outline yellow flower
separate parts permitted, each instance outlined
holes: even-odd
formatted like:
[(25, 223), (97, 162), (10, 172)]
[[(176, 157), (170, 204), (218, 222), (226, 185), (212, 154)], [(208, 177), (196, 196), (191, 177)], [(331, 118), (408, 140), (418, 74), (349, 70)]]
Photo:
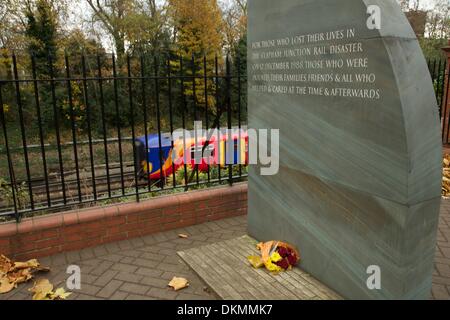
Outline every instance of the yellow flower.
[(249, 255), (248, 260), (253, 267), (255, 268), (259, 268), (263, 266), (264, 264), (261, 257), (259, 256), (250, 256)]
[(281, 261), (283, 259), (279, 254), (278, 252), (274, 252), (273, 254), (272, 252), (271, 258), (270, 256), (271, 261), (275, 263)]
[(279, 254), (278, 252), (274, 252), (270, 257), (270, 259), (269, 260), (265, 262), (265, 268), (271, 272), (281, 272), (282, 270), (283, 269), (275, 264), (275, 263), (282, 260), (283, 259)]
[(281, 272), (282, 270), (282, 268), (276, 265), (270, 260), (265, 263), (265, 265), (266, 269), (271, 272)]

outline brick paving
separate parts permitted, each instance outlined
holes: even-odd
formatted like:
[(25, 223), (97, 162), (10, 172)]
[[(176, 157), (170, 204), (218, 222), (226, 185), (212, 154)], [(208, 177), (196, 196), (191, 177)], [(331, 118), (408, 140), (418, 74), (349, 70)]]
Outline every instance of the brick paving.
[[(158, 299), (185, 299), (190, 300), (213, 299), (217, 298), (204, 283), (177, 255), (177, 251), (238, 237), (246, 233), (246, 216), (242, 216), (165, 232), (143, 237), (99, 246), (40, 259), (41, 265), (51, 266), (51, 272), (47, 274), (43, 273), (37, 276), (48, 278), (56, 287), (64, 286), (68, 275), (66, 271), (68, 266), (72, 264), (80, 266), (81, 270), (81, 291), (75, 290), (70, 299), (94, 300), (101, 299), (127, 300)], [(20, 285), (16, 290), (4, 295), (0, 295), (0, 300), (7, 299), (30, 299), (31, 295), (28, 291), (32, 283)], [(187, 278), (190, 283), (189, 287), (178, 292), (174, 291), (166, 285), (175, 276)], [(188, 239), (182, 239), (177, 236), (181, 233), (189, 235)]]
[(450, 300), (450, 200), (443, 200), (441, 204), (441, 208), (437, 238), (437, 244), (435, 260), (435, 269), (433, 273), (433, 282), (432, 295), (434, 299), (441, 300)]
[[(74, 264), (81, 267), (82, 277), (82, 287), (80, 291), (74, 291), (70, 299), (94, 300), (99, 299), (128, 300), (145, 299), (182, 299), (193, 300), (218, 298), (196, 274), (187, 266), (177, 254), (177, 251), (184, 250), (235, 238), (246, 234), (246, 216), (232, 218), (216, 221), (148, 236), (57, 255), (46, 258), (40, 260), (42, 264), (50, 266), (52, 271), (47, 274), (37, 275), (47, 278), (56, 286), (64, 286), (67, 278), (66, 270), (68, 265)], [(438, 233), (432, 294), (434, 299), (450, 300), (450, 200), (444, 200), (442, 204)], [(0, 300), (9, 299), (31, 299), (31, 295), (28, 291), (32, 283), (20, 285), (17, 289), (7, 294), (0, 295)], [(189, 279), (190, 283), (189, 287), (178, 292), (173, 291), (166, 286), (173, 276), (180, 276)], [(181, 233), (188, 234), (189, 239), (182, 239), (177, 236)]]

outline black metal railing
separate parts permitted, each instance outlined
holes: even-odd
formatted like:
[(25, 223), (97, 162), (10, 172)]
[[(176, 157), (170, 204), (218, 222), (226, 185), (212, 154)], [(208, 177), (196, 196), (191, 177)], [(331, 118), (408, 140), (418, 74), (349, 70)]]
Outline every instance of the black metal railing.
[[(9, 56), (2, 71), (0, 65), (0, 119), (2, 142), (0, 146), (0, 218), (14, 217), (18, 222), (22, 217), (42, 211), (64, 210), (97, 202), (107, 203), (131, 197), (137, 200), (159, 194), (224, 183), (230, 184), (246, 178), (246, 166), (239, 164), (223, 166), (208, 166), (206, 170), (200, 170), (198, 165), (185, 164), (177, 171), (173, 165), (171, 175), (163, 175), (158, 179), (145, 178), (137, 160), (136, 138), (157, 133), (159, 149), (159, 165), (163, 165), (163, 135), (176, 129), (192, 129), (195, 121), (203, 121), (203, 128), (243, 128), (246, 124), (246, 71), (240, 57), (201, 55), (188, 58), (169, 53), (162, 55), (147, 55), (115, 57), (104, 54), (90, 55), (64, 55), (60, 57)], [(145, 139), (145, 150), (149, 150), (148, 139)]]
[[(144, 179), (137, 162), (136, 138), (157, 133), (159, 150), (159, 164), (163, 163), (163, 134), (178, 129), (192, 129), (194, 121), (202, 120), (205, 128), (221, 128), (245, 127), (247, 117), (247, 87), (246, 64), (240, 57), (194, 56), (187, 59), (172, 53), (164, 55), (146, 55), (117, 57), (106, 55), (67, 55), (46, 58), (21, 55), (19, 60), (14, 54), (3, 59), (5, 66), (0, 66), (0, 119), (2, 142), (0, 146), (0, 218), (14, 217), (18, 222), (22, 217), (42, 211), (64, 210), (97, 202), (107, 203), (132, 197), (138, 201), (145, 197), (182, 190), (238, 181), (247, 178), (246, 165), (208, 166), (206, 171), (185, 163), (181, 168), (160, 179)], [(450, 79), (449, 67), (444, 60), (429, 60), (428, 64), (438, 102), (442, 123), (442, 140), (448, 144), (450, 128), (448, 95)], [(148, 139), (145, 140), (144, 150), (149, 150)]]
[(449, 101), (448, 93), (450, 89), (449, 85), (450, 75), (450, 67), (445, 60), (436, 59), (432, 60), (431, 59), (427, 61), (435, 92), (439, 109), (439, 113), (441, 121), (442, 131), (442, 140), (443, 144), (448, 144), (450, 140), (449, 139), (450, 126), (449, 115), (449, 111), (450, 111), (448, 107)]

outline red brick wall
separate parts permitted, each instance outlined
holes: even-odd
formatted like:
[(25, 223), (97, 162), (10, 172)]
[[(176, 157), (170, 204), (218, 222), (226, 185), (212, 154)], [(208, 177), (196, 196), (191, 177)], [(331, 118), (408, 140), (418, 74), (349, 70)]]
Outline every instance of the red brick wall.
[(0, 224), (0, 253), (17, 260), (42, 257), (62, 252), (77, 250), (106, 243), (128, 239), (168, 230), (185, 227), (210, 221), (246, 214), (247, 210), (247, 184), (243, 183), (228, 187), (224, 187), (191, 192), (176, 195), (154, 198), (146, 201), (85, 210), (80, 210), (27, 219), (18, 224), (14, 222)]

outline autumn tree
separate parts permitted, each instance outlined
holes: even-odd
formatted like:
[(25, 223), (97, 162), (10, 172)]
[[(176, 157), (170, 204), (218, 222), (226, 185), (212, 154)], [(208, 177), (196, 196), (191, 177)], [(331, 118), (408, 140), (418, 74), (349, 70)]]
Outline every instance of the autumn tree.
[[(233, 86), (233, 95), (239, 99), (239, 105), (235, 106), (236, 110), (240, 105), (241, 119), (247, 119), (247, 88), (245, 79), (247, 75), (247, 36), (245, 32), (239, 40), (232, 53), (234, 70), (235, 77), (234, 77), (232, 82)], [(239, 77), (236, 76), (239, 75)]]
[(432, 59), (436, 58), (440, 58), (445, 59), (445, 55), (443, 53), (442, 48), (448, 44), (448, 39), (450, 35), (450, 3), (446, 0), (437, 0), (433, 9), (428, 13), (428, 17), (426, 31), (426, 39), (421, 39), (421, 43), (424, 53), (427, 57)]
[(397, 0), (397, 1), (402, 9), (404, 11), (408, 11), (410, 7), (410, 0)]
[(166, 25), (165, 6), (159, 5), (157, 0), (85, 0), (89, 5), (93, 13), (92, 20), (99, 25), (113, 40), (119, 66), (123, 65), (125, 61), (125, 54), (135, 51), (150, 51), (154, 52), (167, 42), (168, 36)]
[(170, 32), (167, 24), (166, 5), (158, 5), (157, 0), (149, 0), (145, 1), (136, 1), (136, 11), (129, 17), (127, 27), (128, 40), (131, 51), (136, 52), (149, 52), (153, 54), (164, 48), (167, 49), (170, 42)]
[[(29, 67), (31, 72), (33, 67), (37, 77), (47, 79), (58, 76), (57, 63), (58, 37), (58, 13), (54, 6), (53, 0), (36, 0), (34, 3), (27, 6), (25, 10), (26, 24), (25, 33), (27, 40), (28, 51), (29, 55), (34, 57), (35, 63), (34, 68), (30, 63)], [(58, 99), (53, 100), (52, 87), (50, 82), (43, 82), (39, 88), (42, 116), (42, 121), (41, 125), (46, 128), (52, 127), (55, 123), (54, 114), (52, 105), (54, 102), (58, 103)]]
[(11, 6), (14, 4), (11, 0), (6, 0), (4, 1), (0, 1), (0, 48), (11, 48), (14, 44), (14, 39), (18, 32), (17, 27), (15, 27), (16, 23), (15, 19), (13, 19)]
[(56, 56), (57, 50), (57, 27), (58, 22), (56, 13), (53, 9), (50, 1), (46, 0), (37, 0), (36, 7), (34, 10), (30, 8), (26, 13), (27, 22), (26, 33), (29, 42), (28, 47), (29, 53), (35, 56), (37, 73), (39, 76), (50, 77), (51, 68), (55, 69)]
[[(241, 113), (245, 118), (246, 114), (247, 96), (247, 88), (242, 82), (247, 73), (247, 0), (232, 0), (229, 5), (224, 11), (224, 17), (225, 25), (224, 30), (226, 42), (226, 48), (230, 53), (233, 64), (232, 63), (234, 76), (240, 75), (241, 80), (241, 84), (238, 84), (239, 80), (236, 76), (232, 79), (233, 96), (238, 97), (241, 109)], [(234, 103), (234, 108), (237, 109), (238, 105)]]
[(12, 0), (2, 0), (0, 3), (0, 77), (8, 79), (12, 79), (11, 62), (12, 64), (11, 56), (11, 52), (15, 51), (19, 58), (22, 58), (24, 52), (27, 47), (27, 39), (25, 35), (26, 24), (25, 9), (27, 6), (25, 5), (26, 1)]
[(232, 53), (237, 51), (243, 36), (246, 36), (247, 24), (247, 0), (233, 0), (224, 8), (224, 26), (223, 30), (225, 41), (225, 45), (227, 50)]
[(446, 0), (437, 0), (434, 9), (429, 12), (428, 19), (427, 29), (428, 37), (434, 39), (447, 39), (450, 33), (450, 3)]
[(135, 0), (86, 0), (93, 12), (92, 20), (98, 22), (105, 31), (112, 37), (115, 48), (115, 52), (119, 60), (120, 64), (122, 64), (126, 48), (126, 30), (129, 23), (129, 18), (135, 10)]
[[(188, 76), (195, 76), (195, 83), (191, 80), (185, 81), (185, 95), (191, 98), (197, 107), (205, 107), (207, 102), (210, 111), (214, 107), (216, 102), (214, 97), (215, 85), (213, 79), (208, 79), (205, 84), (204, 77), (205, 73), (204, 66), (204, 59), (206, 59), (206, 75), (209, 76), (213, 75), (216, 55), (220, 57), (224, 39), (221, 31), (223, 27), (222, 13), (218, 5), (217, 0), (169, 0), (169, 10), (172, 26), (173, 24), (173, 37), (176, 52), (182, 57), (185, 62), (184, 67), (184, 74)], [(172, 62), (173, 71), (179, 72), (180, 68), (180, 61), (176, 57)], [(208, 94), (206, 99), (204, 92), (206, 87)], [(220, 64), (222, 59), (218, 59)], [(194, 86), (196, 91), (194, 96)]]

